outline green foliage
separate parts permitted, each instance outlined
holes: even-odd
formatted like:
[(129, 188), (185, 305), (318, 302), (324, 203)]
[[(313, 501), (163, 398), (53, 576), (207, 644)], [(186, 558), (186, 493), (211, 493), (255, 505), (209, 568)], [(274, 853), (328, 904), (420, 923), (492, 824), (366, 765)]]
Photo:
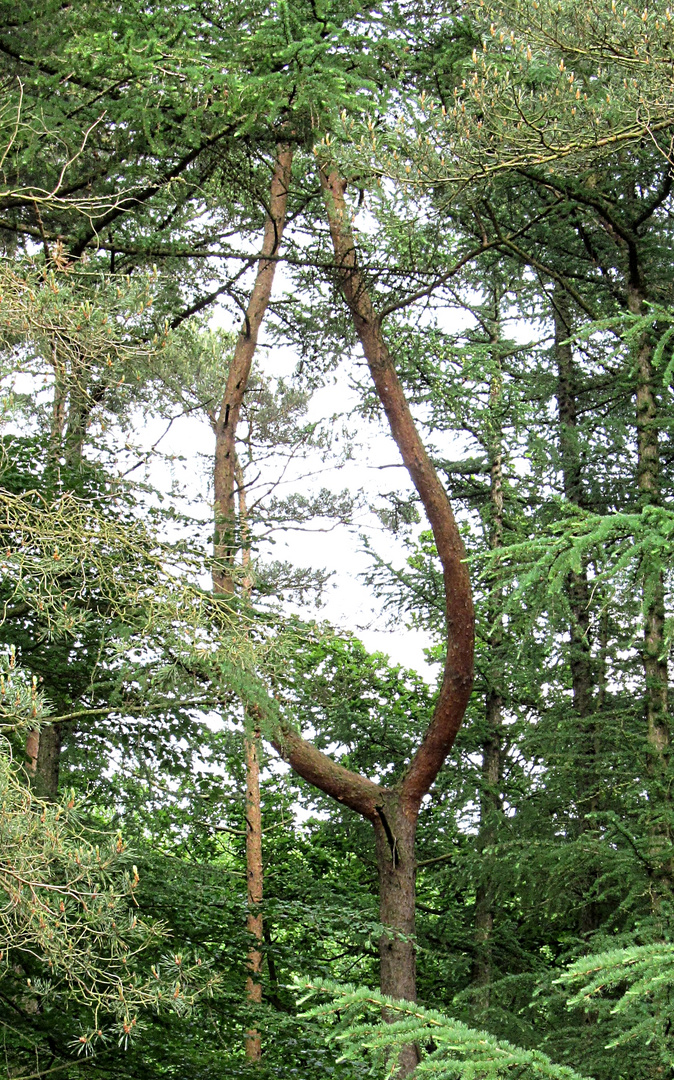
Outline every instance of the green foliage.
[[(374, 1062), (371, 1075), (392, 1077), (396, 1074), (399, 1051), (404, 1046), (414, 1042), (420, 1049), (422, 1057), (413, 1075), (462, 1080), (488, 1080), (516, 1075), (529, 1080), (545, 1076), (553, 1080), (581, 1080), (580, 1074), (569, 1068), (555, 1064), (539, 1051), (522, 1049), (496, 1039), (487, 1032), (473, 1029), (441, 1013), (410, 1002), (396, 1001), (366, 988), (341, 987), (333, 983), (304, 982), (299, 986), (311, 994), (329, 995), (329, 1002), (321, 1001), (308, 1010), (308, 1017), (332, 1021), (330, 1038), (338, 1041), (346, 1059), (357, 1059), (365, 1053)], [(387, 1021), (382, 1021), (381, 1011), (386, 1009)]]
[[(653, 694), (666, 687), (671, 638), (672, 532), (671, 18), (666, 8), (542, 1), (498, 5), (391, 4), (374, 13), (347, 3), (74, 5), (20, 3), (0, 28), (0, 63), (6, 99), (0, 121), (2, 415), (0, 724), (20, 763), (27, 731), (59, 732), (65, 803), (42, 801), (5, 754), (2, 763), (6, 938), (16, 935), (18, 962), (5, 964), (0, 1008), (12, 1071), (152, 1078), (250, 1076), (243, 1040), (253, 1025), (265, 1033), (260, 1077), (352, 1077), (395, 1072), (398, 1047), (417, 1040), (424, 1055), (417, 1075), (655, 1080), (670, 1072), (671, 760), (653, 736)], [(477, 597), (476, 684), (465, 725), (419, 819), (417, 949), (419, 1007), (328, 981), (374, 983), (380, 930), (370, 827), (264, 759), (265, 932), (262, 1006), (246, 1001), (244, 733), (253, 721), (278, 744), (279, 723), (309, 734), (341, 762), (392, 785), (401, 777), (434, 708), (434, 688), (347, 635), (314, 624), (303, 605), (325, 577), (261, 557), (276, 528), (352, 519), (357, 493), (259, 491), (236, 541), (251, 558), (254, 604), (208, 592), (210, 507), (192, 486), (201, 517), (190, 521), (183, 502), (119, 475), (155, 455), (156, 446), (126, 461), (141, 409), (173, 421), (188, 412), (214, 419), (256, 263), (276, 142), (288, 139), (295, 149), (288, 221), (265, 342), (298, 350), (295, 378), (267, 377), (261, 364), (247, 391), (239, 459), (246, 477), (309, 452), (327, 461), (336, 419), (317, 424), (310, 398), (354, 347), (354, 330), (341, 304), (318, 189), (314, 148), (322, 145), (345, 168), (361, 266), (412, 408), (462, 523)], [(434, 544), (411, 493), (399, 483), (374, 509), (407, 548), (402, 566), (370, 540), (373, 584), (400, 635), (405, 622), (430, 633), (429, 660), (444, 662), (443, 584)], [(166, 927), (174, 957), (204, 957), (176, 998), (178, 1014), (155, 1011), (176, 986), (158, 929)], [(328, 999), (301, 1018), (287, 985), (302, 977)], [(376, 421), (380, 403), (354, 367), (359, 416)], [(144, 1037), (122, 1055), (116, 1041), (136, 1017)], [(132, 845), (140, 882), (117, 846), (117, 828)], [(560, 302), (568, 318), (566, 361), (560, 350)], [(78, 1066), (71, 1050), (94, 1045), (96, 1053)], [(217, 301), (220, 330), (204, 322)]]
[(575, 962), (559, 980), (563, 987), (576, 991), (568, 1004), (609, 1014), (614, 1020), (615, 1034), (607, 1049), (620, 1046), (653, 1045), (665, 1068), (670, 1067), (672, 1058), (671, 1017), (671, 996), (674, 979), (674, 948), (668, 941), (645, 945), (637, 945), (589, 956)]
[(186, 957), (161, 955), (150, 974), (143, 970), (143, 956), (165, 946), (166, 934), (164, 926), (144, 920), (134, 909), (139, 876), (128, 855), (121, 834), (114, 837), (93, 830), (78, 819), (73, 791), (66, 802), (54, 805), (39, 800), (21, 783), (6, 746), (0, 748), (0, 827), (2, 862), (0, 869), (0, 932), (3, 938), (1, 980), (6, 995), (20, 995), (23, 1011), (47, 1011), (85, 1007), (76, 1041), (78, 1053), (113, 1035), (124, 1045), (135, 1033), (142, 1009), (172, 1008), (184, 1013), (195, 1000), (195, 994), (212, 990), (213, 980), (201, 971), (201, 961)]

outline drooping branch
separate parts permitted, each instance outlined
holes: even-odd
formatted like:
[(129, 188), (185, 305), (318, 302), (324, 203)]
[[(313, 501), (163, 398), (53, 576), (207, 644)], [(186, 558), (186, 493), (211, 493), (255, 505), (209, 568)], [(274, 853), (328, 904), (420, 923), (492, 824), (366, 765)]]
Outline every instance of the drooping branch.
[(474, 615), (471, 589), (464, 547), (449, 500), (420, 438), (382, 332), (381, 323), (359, 268), (349, 212), (344, 198), (345, 182), (335, 168), (323, 164), (320, 174), (340, 285), (349, 308), (378, 395), (388, 419), (391, 431), (413, 483), (421, 499), (432, 530), (443, 571), (447, 632), (447, 654), (442, 683), (432, 720), (421, 744), (409, 766), (402, 785), (403, 799), (417, 805), (432, 784), (458, 732), (472, 688), (474, 641)]

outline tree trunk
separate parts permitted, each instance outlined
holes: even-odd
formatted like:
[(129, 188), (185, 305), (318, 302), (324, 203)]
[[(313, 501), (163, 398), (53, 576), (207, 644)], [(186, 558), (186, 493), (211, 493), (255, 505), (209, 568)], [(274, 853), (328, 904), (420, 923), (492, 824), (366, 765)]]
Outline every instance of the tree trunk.
[[(42, 730), (33, 729), (28, 732), (25, 747), (28, 773), (36, 784), (39, 794), (55, 802), (58, 795), (61, 750), (63, 737), (63, 726), (55, 723), (45, 724)], [(64, 447), (64, 436), (66, 432), (68, 399), (73, 393), (72, 379), (68, 380), (65, 366), (59, 357), (57, 346), (54, 342), (51, 349), (52, 363), (54, 374), (54, 391), (49, 446), (49, 456), (52, 467), (58, 472)], [(70, 413), (74, 407), (71, 401)], [(80, 444), (80, 457), (82, 449)]]
[[(387, 793), (378, 807), (374, 822), (379, 884), (380, 920), (383, 925), (391, 928), (391, 932), (383, 932), (379, 942), (380, 966), (380, 990), (393, 999), (416, 1000), (415, 891), (416, 868), (415, 841), (418, 813), (417, 807), (406, 807), (397, 794)], [(414, 1070), (420, 1059), (418, 1048), (413, 1043), (402, 1049), (398, 1064), (398, 1077), (406, 1077)]]
[(393, 794), (387, 794), (378, 807), (374, 824), (380, 893), (380, 917), (382, 924), (399, 933), (383, 933), (379, 942), (381, 985), (382, 992), (392, 997), (409, 1000), (416, 1000), (416, 953), (414, 941), (416, 864), (414, 851), (418, 811), (412, 807), (404, 810), (401, 800)]
[[(495, 845), (499, 817), (502, 813), (500, 788), (502, 765), (502, 695), (500, 691), (503, 675), (500, 655), (503, 643), (502, 598), (492, 581), (487, 612), (490, 658), (487, 668), (488, 685), (485, 703), (486, 731), (482, 751), (478, 850), (483, 853)], [(490, 468), (489, 519), (489, 545), (492, 552), (501, 549), (503, 542), (503, 439), (502, 428), (503, 384), (498, 344), (500, 333), (498, 326), (499, 296), (494, 289), (494, 312), (496, 324), (491, 342), (494, 370), (491, 378), (489, 427), (486, 446)], [(492, 942), (495, 895), (493, 880), (493, 855), (482, 855), (482, 874), (477, 886), (474, 921), (475, 931), (475, 951), (472, 969), (472, 977), (478, 1011), (484, 1014), (489, 1008), (492, 979)]]
[[(559, 450), (565, 499), (579, 507), (583, 507), (582, 466), (578, 442), (577, 419), (577, 379), (572, 346), (568, 339), (573, 331), (567, 296), (560, 286), (556, 284), (553, 299), (555, 339), (555, 354), (557, 369), (557, 394), (559, 429)], [(579, 717), (589, 717), (593, 712), (592, 692), (594, 676), (589, 636), (589, 619), (590, 597), (586, 566), (580, 572), (571, 572), (567, 584), (567, 592), (571, 616), (570, 633), (571, 644), (570, 658), (574, 708)]]
[[(261, 736), (259, 728), (245, 735), (246, 777), (246, 862), (248, 911), (247, 929), (259, 944), (251, 947), (248, 956), (249, 974), (247, 978), (246, 989), (248, 999), (255, 1005), (261, 1004), (262, 998), (261, 974), (263, 958), (262, 950), (264, 935), (263, 916), (260, 908), (263, 898), (262, 822), (260, 780), (260, 758)], [(243, 472), (237, 456), (235, 474), (238, 493), (238, 509), (242, 549), (242, 566), (244, 571), (241, 586), (244, 596), (249, 597), (251, 592), (249, 530), (246, 496)], [(247, 1033), (246, 1056), (248, 1060), (258, 1062), (262, 1056), (261, 1036), (258, 1030), (252, 1029)]]
[[(582, 834), (589, 826), (584, 814), (596, 808), (599, 790), (599, 777), (601, 773), (600, 751), (593, 693), (596, 671), (591, 651), (590, 632), (590, 591), (586, 564), (578, 571), (572, 571), (568, 576), (566, 587), (570, 616), (569, 630), (570, 638), (569, 663), (571, 675), (573, 708), (581, 749), (577, 764), (581, 771), (577, 788), (577, 797), (581, 808), (577, 827)], [(558, 442), (564, 494), (568, 501), (578, 507), (585, 507), (581, 457), (578, 439), (577, 418), (578, 381), (572, 343), (568, 340), (573, 330), (568, 297), (563, 288), (557, 283), (553, 291), (554, 345), (557, 373), (557, 396), (559, 431)], [(597, 929), (600, 920), (594, 904), (583, 902), (580, 913), (579, 931), (587, 935)], [(592, 887), (594, 882), (591, 878), (581, 884), (584, 896)]]
[[(262, 829), (259, 775), (259, 758), (260, 732), (256, 729), (246, 740), (246, 848), (248, 913), (247, 918), (247, 929), (260, 945), (252, 945), (248, 954), (249, 973), (246, 984), (247, 997), (255, 1006), (262, 1002), (261, 970), (262, 966), (263, 921), (260, 907), (263, 897)], [(246, 1056), (249, 1061), (261, 1061), (261, 1038), (258, 1029), (247, 1031)]]
[(63, 737), (63, 725), (56, 723), (50, 723), (44, 725), (39, 734), (39, 742), (36, 772), (39, 793), (53, 801), (57, 800), (58, 794), (60, 767), (60, 759)]
[[(236, 588), (235, 559), (237, 548), (241, 547), (242, 578), (239, 584), (245, 595), (249, 595), (251, 589), (249, 528), (243, 472), (237, 455), (236, 438), (241, 408), (248, 383), (261, 325), (270, 299), (285, 221), (292, 162), (292, 149), (284, 144), (279, 145), (271, 182), (269, 206), (256, 278), (231, 362), (224, 394), (213, 426), (215, 437), (214, 468), (214, 559), (212, 579), (214, 592), (233, 594)], [(246, 859), (248, 911), (247, 929), (260, 945), (250, 947), (247, 960), (249, 972), (246, 983), (247, 998), (256, 1006), (262, 1002), (263, 920), (260, 908), (263, 896), (262, 832), (259, 774), (260, 731), (245, 734), (246, 780)], [(245, 1052), (248, 1061), (259, 1062), (262, 1056), (261, 1036), (257, 1028), (247, 1032)]]
[(496, 841), (498, 817), (502, 814), (500, 792), (502, 744), (502, 698), (496, 689), (489, 689), (486, 699), (486, 716), (487, 734), (483, 745), (482, 758), (480, 802), (480, 830), (478, 840), (478, 848), (482, 855), (482, 878), (477, 885), (474, 921), (475, 952), (472, 968), (472, 979), (478, 1011), (485, 1012), (489, 1009), (493, 977), (492, 962), (492, 942), (495, 894), (492, 875), (494, 857), (484, 854), (485, 850), (492, 847)]
[(234, 590), (234, 558), (237, 547), (235, 494), (237, 458), (236, 451), (236, 434), (242, 403), (248, 383), (261, 325), (269, 303), (277, 264), (276, 258), (280, 245), (286, 218), (287, 200), (292, 168), (292, 150), (287, 144), (279, 144), (271, 184), (269, 207), (255, 282), (235, 347), (221, 404), (213, 425), (216, 439), (214, 466), (214, 558), (213, 581), (216, 592), (232, 594)]
[[(643, 578), (644, 631), (643, 642), (643, 661), (646, 685), (647, 738), (653, 759), (653, 770), (660, 775), (666, 770), (670, 738), (668, 715), (668, 667), (664, 645), (665, 599), (663, 570), (661, 566), (645, 564)], [(636, 362), (636, 421), (638, 456), (637, 483), (642, 507), (659, 505), (661, 501), (660, 486), (660, 458), (657, 401), (654, 388), (655, 378), (652, 361), (653, 350), (649, 335), (645, 334), (637, 349)], [(640, 289), (634, 285), (628, 293), (629, 309), (634, 314), (642, 314), (644, 298)]]
[[(383, 933), (380, 945), (380, 974), (382, 991), (394, 997), (416, 1000), (416, 965), (414, 939), (415, 885), (414, 841), (421, 799), (432, 785), (454, 741), (465, 712), (473, 683), (474, 613), (465, 550), (447, 495), (420, 439), (367, 288), (359, 269), (349, 213), (344, 198), (346, 183), (333, 167), (321, 166), (320, 175), (335, 258), (337, 276), (390, 429), (429, 519), (443, 572), (447, 634), (447, 653), (441, 686), (431, 722), (397, 790), (389, 791), (338, 767), (305, 743), (289, 754), (289, 760), (301, 775), (312, 774), (315, 783), (370, 818), (375, 828), (382, 922), (395, 932)], [(419, 1061), (419, 1049), (412, 1045), (402, 1049), (398, 1064), (398, 1077), (409, 1076)]]
[(379, 398), (389, 423), (390, 429), (428, 518), (443, 571), (447, 633), (447, 651), (440, 692), (429, 728), (405, 775), (403, 786), (406, 797), (419, 802), (432, 784), (456, 737), (472, 690), (474, 645), (474, 611), (465, 549), (447, 495), (427, 454), (412, 417), (367, 287), (359, 269), (349, 213), (344, 198), (346, 183), (336, 171), (322, 167), (320, 173), (339, 280)]
[[(447, 496), (418, 434), (368, 292), (360, 274), (344, 196), (344, 183), (337, 172), (321, 168), (320, 176), (335, 255), (336, 271), (392, 434), (429, 520), (443, 571), (447, 633), (447, 655), (438, 696), (429, 726), (400, 783), (390, 790), (339, 764), (305, 739), (279, 712), (271, 697), (265, 705), (258, 699), (249, 703), (273, 725), (272, 743), (280, 754), (303, 779), (374, 823), (382, 896), (382, 916), (389, 926), (381, 941), (381, 981), (385, 991), (413, 1000), (416, 993), (414, 934), (414, 839), (421, 800), (434, 782), (460, 727), (472, 688), (473, 674), (474, 618), (472, 596), (464, 546)], [(407, 1048), (401, 1057), (399, 1076), (408, 1076), (419, 1057), (416, 1048)]]
[[(657, 875), (668, 894), (674, 874), (674, 862), (667, 852), (671, 851), (671, 795), (668, 777), (670, 734), (668, 711), (668, 666), (664, 641), (665, 607), (664, 568), (659, 558), (645, 553), (642, 559), (642, 597), (644, 630), (643, 634), (642, 659), (645, 677), (646, 735), (649, 757), (648, 768), (651, 779), (649, 803), (655, 812), (651, 830), (652, 837), (651, 854)], [(635, 357), (636, 380), (637, 482), (641, 507), (658, 506), (661, 502), (660, 478), (659, 413), (655, 389), (655, 373), (653, 367), (653, 348), (650, 335), (647, 330), (638, 344)], [(636, 258), (628, 291), (629, 312), (643, 315), (645, 297)], [(661, 902), (658, 894), (655, 899), (656, 906)]]

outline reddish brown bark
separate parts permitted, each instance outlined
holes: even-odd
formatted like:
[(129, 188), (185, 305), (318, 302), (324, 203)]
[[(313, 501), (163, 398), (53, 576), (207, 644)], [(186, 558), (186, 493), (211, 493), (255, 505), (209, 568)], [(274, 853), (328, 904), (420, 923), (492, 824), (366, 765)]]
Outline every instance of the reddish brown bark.
[[(419, 437), (370, 299), (358, 272), (353, 241), (345, 209), (342, 183), (336, 173), (321, 173), (340, 282), (393, 434), (431, 524), (444, 575), (448, 632), (447, 658), (437, 703), (427, 732), (397, 789), (387, 789), (341, 766), (305, 740), (290, 727), (278, 722), (272, 741), (283, 758), (304, 779), (372, 822), (375, 830), (382, 922), (391, 929), (380, 940), (381, 988), (393, 997), (413, 999), (416, 993), (414, 930), (415, 888), (415, 833), (421, 799), (434, 781), (458, 731), (472, 687), (473, 667), (473, 606), (464, 548), (448, 499)], [(265, 262), (278, 248), (290, 168), (289, 150), (281, 150), (275, 176), (276, 205), (274, 237), (268, 229), (248, 318), (239, 340), (218, 420), (216, 470), (217, 555), (220, 561), (214, 576), (214, 588), (230, 593), (234, 588), (231, 559), (235, 518), (236, 427), (259, 327), (269, 298), (274, 264)], [(400, 1058), (400, 1076), (409, 1075), (418, 1060), (416, 1048), (408, 1047)]]
[[(247, 919), (247, 930), (258, 942), (249, 949), (248, 958), (249, 973), (246, 983), (247, 998), (256, 1006), (262, 1002), (262, 973), (264, 929), (262, 912), (260, 908), (263, 898), (262, 814), (260, 784), (260, 754), (261, 736), (257, 728), (245, 736), (246, 780), (246, 863), (248, 912)], [(238, 492), (238, 508), (242, 545), (242, 564), (244, 571), (241, 587), (244, 594), (249, 598), (252, 585), (250, 574), (250, 549), (248, 545), (249, 524), (243, 471), (237, 458), (235, 475)], [(260, 1061), (262, 1056), (262, 1044), (259, 1029), (250, 1029), (246, 1036), (246, 1058), (251, 1061)]]
[[(249, 595), (252, 585), (250, 569), (249, 527), (244, 478), (236, 448), (237, 427), (263, 319), (269, 303), (285, 221), (292, 164), (292, 149), (285, 143), (278, 146), (271, 183), (269, 204), (256, 278), (236, 344), (219, 410), (212, 420), (215, 437), (214, 468), (214, 561), (212, 579), (215, 592), (231, 594), (235, 591), (235, 554), (240, 545), (243, 575), (239, 583), (244, 594)], [(246, 777), (246, 861), (248, 909), (247, 929), (260, 945), (252, 945), (248, 953), (247, 997), (255, 1006), (262, 1002), (263, 920), (260, 908), (263, 896), (262, 827), (259, 766), (260, 731), (256, 730), (245, 737)], [(262, 1055), (261, 1034), (256, 1028), (246, 1032), (246, 1056), (249, 1061), (260, 1062)]]
[(278, 147), (271, 185), (269, 206), (255, 282), (236, 343), (223, 397), (213, 425), (216, 439), (214, 470), (214, 514), (215, 520), (213, 584), (217, 592), (230, 593), (234, 591), (233, 558), (236, 547), (236, 528), (235, 481), (237, 464), (236, 451), (236, 431), (261, 325), (269, 303), (277, 262), (276, 258), (284, 230), (292, 163), (292, 149), (286, 143)]
[[(447, 626), (447, 655), (441, 687), (430, 725), (399, 786), (389, 790), (339, 765), (288, 728), (279, 731), (274, 744), (299, 775), (374, 823), (379, 874), (381, 919), (388, 929), (380, 940), (381, 989), (393, 997), (414, 1000), (416, 993), (414, 929), (416, 863), (414, 849), (416, 826), (421, 800), (435, 779), (459, 729), (471, 691), (473, 676), (474, 619), (471, 589), (463, 544), (446, 494), (418, 434), (368, 292), (358, 268), (355, 247), (344, 198), (344, 184), (337, 172), (321, 169), (321, 179), (335, 255), (338, 278), (390, 428), (431, 525), (444, 576)], [(416, 1047), (405, 1047), (399, 1062), (399, 1076), (408, 1076), (419, 1060)]]
[(388, 419), (391, 431), (430, 522), (443, 572), (447, 631), (447, 652), (441, 687), (431, 723), (402, 783), (401, 796), (405, 801), (418, 806), (423, 796), (430, 788), (453, 743), (462, 721), (473, 684), (474, 618), (472, 595), (464, 546), (447, 495), (427, 454), (412, 417), (365, 282), (359, 270), (349, 214), (344, 197), (345, 183), (336, 170), (323, 167), (321, 177), (339, 280), (378, 395)]
[[(250, 947), (248, 955), (249, 973), (246, 984), (247, 997), (253, 1004), (260, 1004), (262, 1000), (261, 972), (262, 968), (263, 919), (260, 907), (263, 897), (262, 829), (259, 775), (259, 756), (260, 734), (257, 730), (246, 738), (246, 845), (248, 913), (247, 920), (247, 929), (260, 945)], [(261, 1060), (262, 1049), (259, 1030), (252, 1029), (247, 1032), (246, 1057), (253, 1062)]]

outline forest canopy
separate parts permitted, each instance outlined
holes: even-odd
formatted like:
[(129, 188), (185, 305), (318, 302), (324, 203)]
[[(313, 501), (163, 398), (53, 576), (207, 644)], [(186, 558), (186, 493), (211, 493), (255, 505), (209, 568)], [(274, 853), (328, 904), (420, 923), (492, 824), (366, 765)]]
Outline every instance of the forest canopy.
[(374, 8), (343, 0), (168, 0), (155, 4), (34, 0), (3, 5), (0, 21), (0, 1015), (7, 1080), (161, 1080), (428, 1078), (462, 1080), (663, 1080), (674, 1075), (674, 832), (670, 664), (674, 624), (674, 232), (674, 31), (669, 7), (544, 0), (385, 3)]

